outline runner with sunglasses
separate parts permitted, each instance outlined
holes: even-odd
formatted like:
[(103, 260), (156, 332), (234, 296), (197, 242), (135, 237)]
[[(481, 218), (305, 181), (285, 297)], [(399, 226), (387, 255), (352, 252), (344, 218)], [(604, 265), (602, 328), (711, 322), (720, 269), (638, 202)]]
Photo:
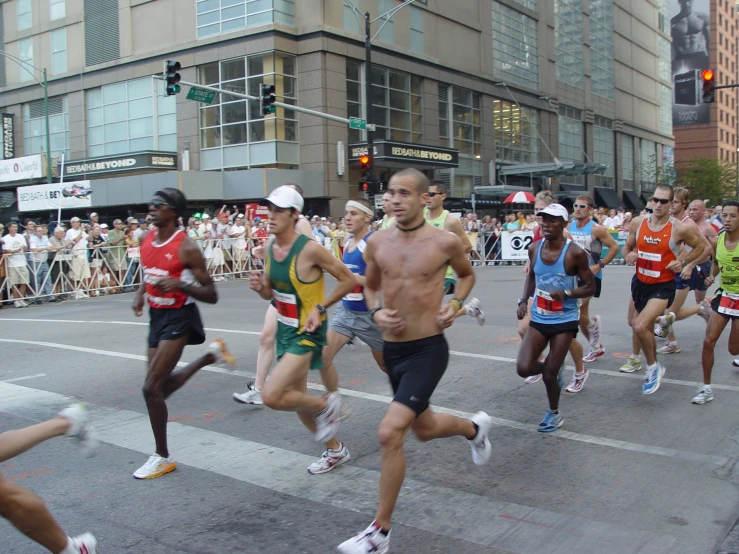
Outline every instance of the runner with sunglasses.
[[(573, 241), (585, 251), (589, 258), (590, 268), (595, 277), (595, 292), (593, 297), (599, 298), (601, 293), (603, 268), (610, 263), (618, 254), (620, 250), (617, 242), (607, 231), (604, 227), (593, 220), (593, 212), (594, 202), (592, 197), (587, 195), (580, 195), (574, 203), (574, 219), (568, 229)], [(581, 298), (579, 328), (589, 343), (589, 351), (583, 358), (583, 362), (592, 362), (607, 351), (600, 341), (601, 333), (600, 315), (590, 317), (588, 312), (590, 297)], [(582, 373), (574, 373), (571, 381), (566, 390), (570, 392), (576, 393), (581, 391), (588, 376), (587, 369)], [(608, 251), (605, 257), (601, 258), (603, 246), (607, 247)]]
[[(676, 287), (674, 279), (676, 274), (705, 254), (705, 248), (701, 239), (687, 226), (669, 215), (669, 206), (673, 198), (673, 188), (668, 185), (657, 185), (651, 200), (655, 208), (652, 214), (637, 221), (632, 221), (623, 254), (628, 265), (636, 266), (636, 271), (631, 283), (632, 300), (629, 307), (629, 322), (638, 338), (648, 364), (641, 394), (652, 394), (658, 390), (665, 370), (664, 366), (658, 362), (653, 328), (654, 322), (674, 300)], [(681, 244), (693, 248), (683, 259), (679, 259)]]
[[(427, 222), (437, 228), (446, 230), (456, 235), (462, 243), (466, 256), (471, 252), (472, 246), (459, 220), (448, 211), (443, 208), (443, 202), (446, 198), (446, 185), (434, 180), (429, 187), (429, 199), (424, 210), (424, 216)], [(471, 298), (459, 311), (457, 316), (468, 315), (476, 319), (481, 326), (485, 324), (484, 314), (480, 308), (480, 301), (476, 298)], [(456, 282), (456, 277), (450, 264), (445, 272), (444, 291), (445, 295), (449, 294), (454, 295)]]
[(138, 479), (152, 479), (173, 471), (177, 465), (169, 456), (167, 437), (168, 412), (166, 399), (179, 389), (201, 368), (222, 360), (231, 365), (236, 361), (222, 340), (214, 340), (203, 355), (181, 369), (176, 369), (186, 345), (199, 345), (205, 342), (205, 331), (195, 300), (213, 304), (217, 303), (218, 295), (200, 249), (177, 225), (178, 217), (184, 212), (187, 200), (179, 189), (166, 188), (156, 192), (149, 204), (149, 214), (157, 229), (142, 240), (140, 252), (144, 283), (137, 292), (132, 306), (135, 316), (142, 317), (145, 295), (149, 305), (150, 322), (147, 373), (143, 390), (156, 445), (155, 453), (132, 475)]

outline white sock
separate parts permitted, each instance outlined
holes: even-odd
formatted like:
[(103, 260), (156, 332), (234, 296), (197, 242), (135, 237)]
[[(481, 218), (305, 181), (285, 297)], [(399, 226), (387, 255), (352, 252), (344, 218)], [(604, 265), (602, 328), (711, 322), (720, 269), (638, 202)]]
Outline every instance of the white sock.
[(659, 362), (654, 363), (656, 364), (650, 365), (649, 364), (648, 369), (651, 370), (655, 369), (659, 366)]
[(79, 552), (73, 547), (72, 543), (71, 538), (68, 537), (67, 545), (64, 549), (60, 554), (79, 554)]

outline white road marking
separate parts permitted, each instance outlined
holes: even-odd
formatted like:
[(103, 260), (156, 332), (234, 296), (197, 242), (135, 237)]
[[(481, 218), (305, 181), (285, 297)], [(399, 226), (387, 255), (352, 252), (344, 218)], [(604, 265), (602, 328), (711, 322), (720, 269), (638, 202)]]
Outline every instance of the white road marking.
[[(560, 430), (552, 436), (574, 441), (630, 451), (662, 456), (696, 462), (700, 464), (710, 464), (718, 466), (722, 466), (730, 461), (724, 457), (690, 452), (593, 436), (567, 431)], [(146, 361), (146, 356), (134, 354), (39, 341), (0, 338), (0, 342), (41, 346), (91, 354), (142, 361)], [(392, 401), (392, 397), (348, 389), (340, 388), (339, 392), (343, 395), (388, 404)], [(492, 417), (493, 424), (500, 426), (530, 432), (537, 432), (536, 426), (502, 418)], [(228, 369), (210, 365), (202, 370), (217, 373), (253, 378), (253, 374), (240, 371), (232, 371)], [(444, 407), (432, 406), (435, 411), (459, 416), (470, 419), (474, 414)], [(320, 385), (309, 384), (308, 388), (314, 390), (325, 391), (324, 387)], [(188, 362), (179, 362), (178, 366), (185, 366)]]
[[(82, 323), (148, 326), (148, 321), (92, 321), (22, 318), (3, 318), (3, 320), (21, 322), (25, 321), (32, 322), (65, 323), (77, 324)], [(488, 360), (511, 363), (515, 363), (516, 359), (512, 358), (459, 351), (450, 351), (450, 354), (455, 356)], [(643, 381), (643, 376), (636, 374), (631, 374), (588, 367), (588, 370), (595, 374), (605, 375), (615, 377)], [(258, 336), (261, 332), (230, 329), (205, 327), (206, 331), (214, 332)], [(667, 378), (662, 378), (661, 382), (694, 388), (698, 387), (703, 383)], [(739, 386), (712, 384), (712, 389), (739, 392)], [(574, 366), (566, 366), (567, 369), (575, 370)]]
[[(393, 518), (396, 523), (485, 546), (513, 552), (548, 552), (555, 543), (559, 552), (597, 552), (601, 554), (621, 554), (625, 552), (664, 554), (674, 551), (676, 540), (675, 536), (620, 527), (613, 524), (497, 500), (491, 496), (475, 494), (407, 478), (404, 484)], [(380, 472), (350, 464), (342, 466), (328, 476), (310, 476), (305, 469), (316, 457), (178, 423), (168, 423), (168, 436), (174, 448), (173, 457), (179, 463), (283, 494), (340, 509), (367, 514), (368, 523), (375, 512)], [(138, 412), (88, 405), (102, 442), (148, 456), (153, 444), (148, 416)], [(59, 394), (0, 382), (0, 405), (3, 411), (38, 421), (48, 418), (72, 399)], [(485, 472), (485, 468), (475, 468), (466, 456), (457, 461), (461, 470)], [(115, 472), (128, 472), (130, 467), (124, 462), (133, 456), (122, 452), (119, 467), (109, 469)], [(484, 514), (485, 524), (470, 514)], [(131, 477), (131, 486), (146, 487), (146, 483), (135, 483)], [(347, 529), (347, 539), (357, 530)]]
[(40, 373), (42, 374), (31, 375), (20, 377), (2, 380), (0, 382), (9, 383), (11, 383), (18, 382), (35, 378), (44, 377), (47, 375), (44, 373)]

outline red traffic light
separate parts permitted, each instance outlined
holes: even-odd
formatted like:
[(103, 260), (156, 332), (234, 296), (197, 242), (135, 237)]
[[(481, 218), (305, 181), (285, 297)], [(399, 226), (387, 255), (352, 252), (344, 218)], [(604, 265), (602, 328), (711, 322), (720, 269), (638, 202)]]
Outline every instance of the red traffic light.
[(369, 190), (369, 183), (365, 182), (364, 182), (360, 184), (361, 191), (364, 192), (368, 192)]
[(369, 164), (370, 160), (370, 157), (367, 155), (362, 155), (359, 160), (361, 164), (365, 165)]
[(706, 81), (710, 81), (714, 79), (714, 74), (713, 70), (707, 69), (703, 71), (701, 75), (703, 80)]

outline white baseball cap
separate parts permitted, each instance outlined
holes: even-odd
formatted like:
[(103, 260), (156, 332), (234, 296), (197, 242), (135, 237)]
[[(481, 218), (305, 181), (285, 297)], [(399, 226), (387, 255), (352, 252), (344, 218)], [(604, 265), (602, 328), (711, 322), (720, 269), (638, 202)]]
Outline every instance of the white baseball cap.
[(203, 214), (201, 219), (203, 220), (206, 219), (210, 219), (210, 216), (206, 213), (204, 214)]
[(77, 222), (81, 221), (80, 218), (75, 216), (70, 219), (70, 222)]
[(292, 208), (301, 213), (304, 206), (304, 201), (301, 195), (296, 190), (291, 187), (283, 185), (273, 190), (267, 198), (260, 200), (260, 205), (264, 205), (271, 204), (280, 208)]
[(108, 227), (108, 225), (104, 223), (99, 226), (102, 228), (107, 229)]
[(566, 223), (569, 219), (569, 215), (567, 210), (564, 206), (554, 203), (556, 204), (551, 204), (542, 210), (538, 211), (536, 215), (541, 216), (545, 214), (550, 215), (557, 217), (561, 217)]
[(90, 214), (90, 218), (92, 218), (97, 216), (99, 215), (95, 212), (94, 212)]

